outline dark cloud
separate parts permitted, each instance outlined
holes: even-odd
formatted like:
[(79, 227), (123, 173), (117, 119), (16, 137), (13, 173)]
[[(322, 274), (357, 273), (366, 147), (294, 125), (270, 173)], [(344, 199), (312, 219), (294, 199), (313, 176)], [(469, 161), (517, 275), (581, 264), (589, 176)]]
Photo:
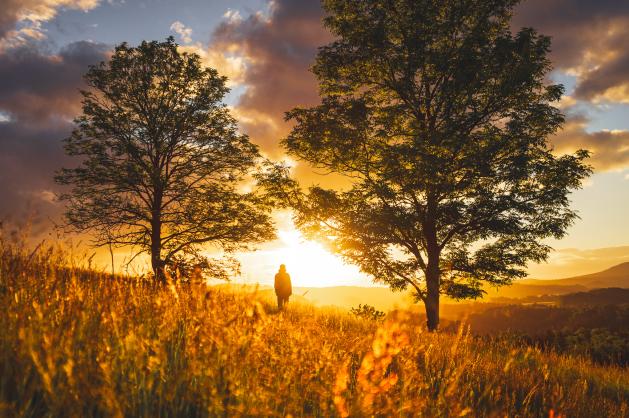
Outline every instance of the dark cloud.
[[(529, 0), (522, 2), (516, 11), (513, 22), (514, 29), (526, 26), (534, 27), (541, 33), (552, 37), (552, 48), (551, 57), (555, 68), (575, 74), (577, 83), (573, 94), (574, 98), (587, 102), (591, 101), (606, 100), (613, 102), (629, 102), (629, 1), (611, 0)], [(558, 151), (570, 152), (578, 148), (589, 149), (592, 153), (591, 163), (596, 170), (622, 169), (629, 166), (629, 132), (621, 131), (609, 131), (587, 132), (588, 120), (585, 116), (573, 116), (569, 117), (564, 128), (552, 141)]]
[(57, 54), (47, 55), (33, 45), (27, 45), (7, 50), (0, 56), (0, 110), (11, 115), (14, 119), (33, 122), (42, 122), (52, 117), (71, 118), (79, 112), (80, 100), (79, 88), (82, 84), (82, 77), (90, 64), (96, 64), (106, 58), (108, 46), (82, 41), (68, 45)]
[(309, 71), (314, 59), (318, 47), (329, 42), (332, 36), (323, 28), (321, 21), (323, 14), (319, 0), (279, 0), (270, 3), (270, 15), (255, 14), (245, 19), (233, 19), (223, 22), (214, 32), (211, 48), (217, 48), (226, 51), (233, 51), (244, 56), (247, 62), (247, 68), (243, 81), (248, 88), (239, 101), (237, 110), (245, 127), (254, 140), (261, 144), (266, 152), (273, 153), (277, 151), (277, 142), (287, 131), (287, 126), (283, 121), (284, 112), (296, 106), (318, 103), (318, 90), (315, 78)]
[[(578, 84), (575, 92), (575, 96), (581, 99), (588, 100), (603, 98), (613, 102), (629, 102), (629, 52), (623, 54), (619, 54), (604, 65), (589, 71)], [(627, 35), (629, 38), (629, 31), (627, 31)]]
[(108, 47), (88, 42), (79, 42), (69, 45), (56, 54), (48, 54), (31, 45), (25, 45), (0, 52), (0, 111), (10, 119), (0, 122), (0, 219), (11, 219), (15, 221), (31, 220), (35, 233), (45, 231), (50, 225), (50, 219), (57, 219), (61, 209), (60, 204), (54, 201), (54, 195), (58, 190), (53, 181), (54, 172), (69, 162), (62, 149), (62, 139), (68, 136), (72, 128), (71, 119), (80, 112), (80, 95), (78, 91), (83, 85), (82, 76), (90, 65), (106, 59)]
[(525, 26), (533, 27), (543, 34), (551, 36), (553, 41), (551, 57), (556, 68), (575, 73), (578, 79), (575, 97), (582, 99), (604, 98), (614, 101), (623, 101), (629, 99), (629, 95), (623, 92), (629, 84), (629, 1), (619, 0), (528, 0), (521, 3), (514, 16), (513, 27), (518, 28)]
[(63, 152), (60, 140), (68, 134), (71, 128), (67, 122), (35, 128), (17, 121), (0, 123), (0, 220), (15, 224), (31, 223), (33, 228), (33, 234), (37, 236), (49, 230), (52, 220), (58, 220), (63, 207), (53, 198), (59, 190), (52, 180), (55, 171), (68, 162)]

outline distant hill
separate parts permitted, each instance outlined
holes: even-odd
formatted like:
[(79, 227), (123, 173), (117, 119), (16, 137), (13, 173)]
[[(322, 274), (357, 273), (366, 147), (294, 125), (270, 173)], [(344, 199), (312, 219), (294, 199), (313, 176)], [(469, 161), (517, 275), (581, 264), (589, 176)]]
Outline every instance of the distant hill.
[(581, 292), (585, 292), (589, 290), (603, 288), (629, 288), (629, 261), (612, 267), (600, 272), (568, 278), (547, 280), (530, 279), (518, 280), (513, 285), (496, 289), (492, 288), (485, 289), (488, 291), (487, 297), (491, 299), (508, 298), (523, 298), (547, 295), (562, 295)]
[(519, 281), (520, 284), (527, 284), (540, 286), (542, 285), (565, 286), (582, 286), (588, 289), (613, 287), (624, 288), (629, 288), (629, 262), (625, 262), (600, 272), (579, 276), (568, 278), (552, 280), (540, 280), (530, 279)]
[(497, 288), (493, 287), (486, 287), (486, 298), (493, 299), (500, 299), (504, 298), (515, 299), (547, 295), (559, 295), (585, 291), (590, 289), (579, 284), (567, 285), (553, 284), (554, 280), (549, 280), (539, 283), (534, 280), (527, 280), (527, 282), (535, 284), (526, 284), (518, 281), (509, 286), (505, 286)]
[(629, 305), (629, 289), (617, 288), (604, 288), (602, 289), (594, 289), (587, 292), (581, 292), (564, 295), (559, 296), (559, 305), (564, 306), (591, 306), (614, 305), (619, 305), (624, 304)]

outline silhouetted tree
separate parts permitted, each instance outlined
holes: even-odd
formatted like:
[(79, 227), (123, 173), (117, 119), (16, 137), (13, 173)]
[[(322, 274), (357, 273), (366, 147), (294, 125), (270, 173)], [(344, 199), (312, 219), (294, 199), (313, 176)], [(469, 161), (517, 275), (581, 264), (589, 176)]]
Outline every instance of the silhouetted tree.
[[(289, 153), (322, 169), (345, 176), (351, 185), (341, 191), (312, 187), (305, 196), (283, 195), (296, 209), (296, 224), (310, 236), (320, 238), (375, 279), (397, 289), (412, 287), (417, 298), (425, 303), (428, 329), (438, 329), (440, 293), (456, 298), (475, 298), (483, 295), (483, 283), (500, 286), (525, 275), (526, 262), (546, 260), (550, 248), (539, 239), (562, 236), (577, 215), (569, 208), (568, 192), (578, 187), (591, 170), (583, 162), (589, 153), (582, 150), (573, 155), (555, 156), (546, 139), (563, 125), (564, 117), (551, 103), (560, 99), (564, 86), (547, 84), (549, 39), (526, 27), (514, 35), (508, 27), (515, 0), (323, 0), (327, 16), (323, 22), (337, 39), (320, 49), (313, 70), (319, 81), (322, 103), (312, 108), (295, 108), (286, 117), (296, 125), (283, 143)], [(267, 176), (268, 185), (289, 184), (280, 169)]]
[(150, 254), (153, 271), (157, 277), (162, 277), (166, 266), (191, 260), (221, 277), (227, 273), (218, 260), (210, 262), (199, 253), (200, 245), (210, 244), (228, 252), (274, 237), (274, 228), (269, 217), (269, 206), (254, 192), (240, 192), (242, 183), (255, 168), (260, 157), (257, 147), (237, 131), (237, 124), (222, 101), (228, 90), (225, 77), (219, 76), (216, 70), (202, 67), (198, 54), (180, 53), (172, 37), (163, 42), (143, 42), (136, 48), (123, 43), (116, 48), (109, 62), (90, 67), (85, 77), (89, 89), (83, 92), (83, 114), (75, 120), (76, 128), (65, 144), (67, 154), (83, 158), (79, 168), (62, 169), (56, 180), (73, 188), (61, 197), (68, 201), (67, 224), (77, 231), (93, 231), (95, 245), (131, 246)]

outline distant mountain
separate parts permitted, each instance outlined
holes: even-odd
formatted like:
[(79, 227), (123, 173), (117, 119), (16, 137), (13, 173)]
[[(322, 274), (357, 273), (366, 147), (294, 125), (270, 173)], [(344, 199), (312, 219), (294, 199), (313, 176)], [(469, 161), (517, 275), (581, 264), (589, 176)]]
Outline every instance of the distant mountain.
[(616, 287), (623, 288), (629, 288), (629, 262), (625, 262), (600, 272), (596, 273), (568, 278), (552, 280), (540, 280), (530, 279), (519, 281), (520, 284), (540, 286), (550, 285), (557, 286), (581, 286), (588, 289)]
[(592, 289), (605, 288), (629, 288), (629, 261), (612, 267), (600, 272), (568, 278), (547, 280), (529, 279), (519, 280), (510, 286), (501, 287), (497, 289), (493, 288), (486, 288), (488, 298), (492, 299), (509, 298), (523, 298), (547, 295), (562, 295), (580, 292), (585, 292)]

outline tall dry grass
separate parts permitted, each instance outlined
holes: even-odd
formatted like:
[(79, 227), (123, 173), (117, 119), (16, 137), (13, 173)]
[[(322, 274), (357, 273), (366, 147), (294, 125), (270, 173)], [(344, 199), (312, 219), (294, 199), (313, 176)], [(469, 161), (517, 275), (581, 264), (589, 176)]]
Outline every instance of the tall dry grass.
[(232, 293), (199, 285), (153, 286), (139, 279), (117, 277), (67, 266), (65, 255), (49, 248), (31, 252), (5, 240), (0, 247), (0, 417), (80, 417), (310, 416), (423, 416), (618, 417), (629, 416), (629, 377), (625, 369), (595, 366), (585, 360), (518, 348), (509, 342), (491, 343), (475, 341), (462, 329), (456, 335), (426, 333), (413, 315), (402, 312), (391, 314), (382, 322), (364, 320), (342, 312), (292, 305), (278, 313), (270, 302), (253, 293)]

